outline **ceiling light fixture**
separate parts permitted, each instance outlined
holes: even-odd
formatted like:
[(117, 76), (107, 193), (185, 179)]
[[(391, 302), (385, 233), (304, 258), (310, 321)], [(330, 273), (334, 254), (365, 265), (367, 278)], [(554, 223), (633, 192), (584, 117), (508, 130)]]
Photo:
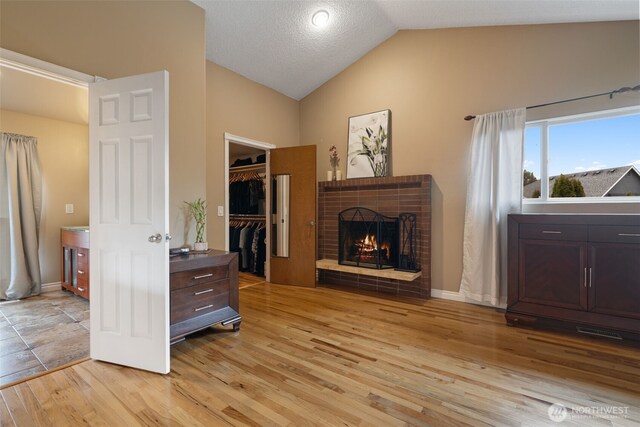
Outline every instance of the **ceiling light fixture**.
[(316, 12), (313, 15), (311, 20), (313, 25), (319, 28), (321, 28), (325, 27), (328, 23), (329, 19), (329, 15), (328, 11), (324, 10), (320, 10)]

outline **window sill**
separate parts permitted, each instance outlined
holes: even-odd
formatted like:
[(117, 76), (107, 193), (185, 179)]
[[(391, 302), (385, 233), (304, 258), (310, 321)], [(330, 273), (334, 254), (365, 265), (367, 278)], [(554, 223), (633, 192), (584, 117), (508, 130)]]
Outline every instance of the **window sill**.
[(545, 200), (537, 199), (523, 199), (523, 205), (552, 205), (575, 204), (587, 204), (604, 205), (619, 204), (640, 203), (640, 197), (636, 196), (630, 196), (626, 197), (580, 197), (558, 198), (554, 198)]

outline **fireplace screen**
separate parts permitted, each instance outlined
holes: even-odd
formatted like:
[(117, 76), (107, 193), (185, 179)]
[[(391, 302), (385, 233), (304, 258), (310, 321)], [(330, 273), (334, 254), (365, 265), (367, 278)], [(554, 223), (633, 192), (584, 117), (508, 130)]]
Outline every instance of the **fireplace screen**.
[(393, 268), (397, 267), (398, 255), (397, 251), (398, 241), (398, 219), (385, 216), (368, 209), (359, 207), (345, 210), (339, 213), (339, 264), (378, 269)]

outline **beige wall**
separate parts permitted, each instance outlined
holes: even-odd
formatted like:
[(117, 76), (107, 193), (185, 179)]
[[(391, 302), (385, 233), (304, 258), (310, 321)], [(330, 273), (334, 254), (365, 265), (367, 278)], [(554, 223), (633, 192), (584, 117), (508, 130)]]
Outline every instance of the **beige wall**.
[(205, 196), (205, 74), (204, 11), (189, 1), (81, 1), (16, 1), (2, 0), (0, 4), (0, 46), (7, 49), (92, 75), (114, 78), (166, 69), (170, 75), (170, 232), (176, 237), (171, 246), (180, 246), (184, 233), (182, 201)]
[[(638, 20), (624, 22), (405, 31), (401, 31), (301, 101), (301, 144), (318, 144), (318, 179), (323, 180), (328, 168), (328, 147), (334, 143), (339, 149), (343, 174), (345, 170), (347, 128), (347, 117), (388, 108), (392, 110), (392, 159), (393, 175), (432, 174), (434, 179), (433, 196), (432, 254), (433, 288), (458, 292), (462, 266), (462, 242), (469, 146), (473, 122), (462, 121), (465, 115), (496, 111), (607, 91), (638, 84), (640, 73)], [(577, 112), (571, 104), (563, 104), (565, 114)]]
[[(42, 283), (54, 283), (60, 281), (60, 227), (71, 225), (89, 225), (88, 152), (88, 126), (4, 110), (0, 110), (0, 131), (9, 132), (38, 137), (38, 152), (41, 166), (43, 190), (43, 206), (40, 227), (40, 255)], [(74, 204), (74, 214), (66, 214), (64, 206), (68, 203)]]
[(217, 217), (217, 205), (224, 206), (224, 164), (224, 132), (272, 144), (278, 147), (294, 146), (299, 144), (299, 102), (275, 91), (208, 61), (207, 63), (207, 198), (209, 207), (208, 212), (207, 237), (210, 247), (224, 249), (224, 217)]

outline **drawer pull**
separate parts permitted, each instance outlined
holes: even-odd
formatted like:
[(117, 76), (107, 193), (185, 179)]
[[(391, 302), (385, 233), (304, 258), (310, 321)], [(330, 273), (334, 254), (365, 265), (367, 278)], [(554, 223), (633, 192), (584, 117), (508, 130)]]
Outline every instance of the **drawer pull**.
[(214, 276), (213, 275), (213, 273), (209, 273), (207, 274), (198, 276), (194, 276), (193, 279), (195, 280), (205, 278)]
[(198, 308), (194, 309), (195, 313), (196, 312), (207, 309), (213, 307), (213, 305), (212, 304)]
[(640, 237), (640, 233), (618, 233), (618, 236), (633, 237)]
[(80, 257), (84, 257), (84, 254), (82, 253), (78, 253), (77, 256)]
[(560, 231), (555, 231), (543, 230), (542, 233), (545, 234), (562, 234), (562, 232)]
[(80, 288), (79, 286), (78, 290), (81, 292), (84, 292), (85, 290), (85, 288)]
[(81, 270), (77, 270), (77, 273), (80, 274), (85, 274), (85, 271)]
[(203, 291), (197, 292), (194, 293), (195, 297), (196, 296), (207, 293), (211, 292), (214, 290), (211, 288)]

